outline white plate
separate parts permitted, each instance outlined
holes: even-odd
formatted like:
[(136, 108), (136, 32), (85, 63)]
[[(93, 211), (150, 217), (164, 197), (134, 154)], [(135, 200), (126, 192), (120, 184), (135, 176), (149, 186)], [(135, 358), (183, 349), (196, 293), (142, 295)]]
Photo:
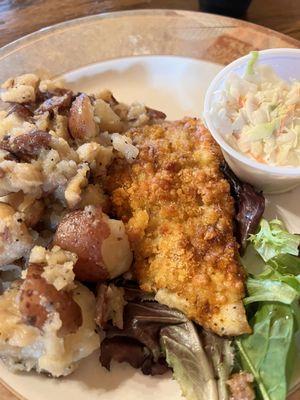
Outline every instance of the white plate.
[[(206, 88), (221, 66), (213, 63), (187, 58), (168, 56), (149, 56), (118, 59), (89, 66), (64, 75), (67, 84), (77, 90), (92, 92), (100, 89), (107, 88), (111, 89), (118, 100), (128, 102), (138, 100), (167, 113), (169, 119), (179, 119), (186, 115), (200, 117)], [(14, 374), (8, 371), (0, 363), (0, 378), (16, 392), (21, 395), (27, 400), (51, 400), (55, 399), (74, 400), (126, 400), (140, 399), (145, 400), (156, 398), (177, 400), (181, 399), (180, 390), (177, 383), (169, 376), (147, 377), (125, 364), (113, 364), (111, 374), (99, 365), (97, 352), (89, 358), (82, 362), (78, 370), (70, 376), (65, 378), (56, 380), (34, 374)], [(267, 218), (278, 217), (284, 220), (291, 231), (300, 233), (299, 203), (300, 189), (286, 194), (269, 197), (266, 213)]]

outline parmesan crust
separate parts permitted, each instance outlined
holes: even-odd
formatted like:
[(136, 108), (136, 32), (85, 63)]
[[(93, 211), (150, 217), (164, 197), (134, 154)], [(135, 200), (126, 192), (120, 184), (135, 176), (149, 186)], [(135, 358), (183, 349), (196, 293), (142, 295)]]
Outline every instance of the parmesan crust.
[(134, 271), (142, 289), (149, 292), (157, 292), (157, 299), (161, 302), (181, 310), (190, 318), (206, 328), (220, 335), (237, 335), (250, 332), (242, 301), (244, 294), (244, 274), (237, 257), (237, 244), (233, 235), (233, 221), (234, 209), (228, 182), (223, 177), (219, 169), (222, 158), (221, 151), (201, 122), (195, 119), (185, 119), (181, 121), (130, 130), (127, 134), (139, 151), (137, 158), (131, 165), (121, 158), (110, 167), (107, 188), (110, 193), (116, 215), (126, 223), (126, 228), (135, 256)]

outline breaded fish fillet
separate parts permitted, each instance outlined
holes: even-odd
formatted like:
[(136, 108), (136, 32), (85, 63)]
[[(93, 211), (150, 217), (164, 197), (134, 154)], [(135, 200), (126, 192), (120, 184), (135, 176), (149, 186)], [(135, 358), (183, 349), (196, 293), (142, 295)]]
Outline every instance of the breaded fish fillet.
[(243, 271), (237, 260), (237, 245), (233, 235), (233, 220), (234, 208), (228, 183), (223, 177), (219, 169), (222, 158), (220, 150), (208, 131), (198, 119), (185, 119), (180, 121), (165, 123), (132, 130), (127, 133), (139, 150), (138, 158), (130, 165), (125, 159), (118, 159), (111, 166), (107, 180), (107, 189), (111, 196), (115, 214), (125, 222), (127, 231), (135, 256), (134, 271), (142, 289), (149, 292), (155, 292), (158, 301), (183, 311), (187, 316), (206, 328), (220, 335), (239, 335), (250, 331), (242, 301), (244, 294), (244, 276)]

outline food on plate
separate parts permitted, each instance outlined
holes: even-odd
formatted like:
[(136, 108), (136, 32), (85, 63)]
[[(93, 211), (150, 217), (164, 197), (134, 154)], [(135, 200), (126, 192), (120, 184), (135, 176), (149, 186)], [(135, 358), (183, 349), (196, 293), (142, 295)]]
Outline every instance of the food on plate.
[(23, 214), (15, 211), (13, 207), (6, 203), (0, 203), (0, 231), (1, 235), (0, 250), (0, 265), (10, 264), (12, 262), (20, 258), (24, 255), (28, 253), (33, 245), (33, 240), (27, 227), (23, 220)]
[(74, 272), (77, 279), (84, 281), (97, 282), (103, 280), (115, 278), (125, 272), (130, 268), (132, 261), (132, 254), (123, 222), (111, 219), (103, 213), (101, 208), (92, 206), (88, 206), (81, 210), (73, 211), (64, 216), (58, 225), (53, 241), (53, 243), (66, 250), (74, 252), (79, 257), (74, 267)]
[[(115, 283), (118, 301), (113, 304), (107, 287), (100, 289), (97, 298), (96, 322), (107, 334), (101, 345), (100, 361), (107, 369), (111, 369), (111, 359), (121, 363), (125, 361), (136, 368), (140, 368), (144, 374), (158, 375), (164, 372), (164, 356), (184, 394), (189, 400), (216, 399), (234, 399), (238, 400), (260, 398), (264, 400), (285, 400), (292, 372), (296, 364), (295, 342), (299, 328), (300, 309), (299, 305), (300, 293), (299, 277), (300, 267), (300, 257), (293, 254), (300, 244), (300, 235), (293, 235), (289, 238), (293, 243), (292, 247), (286, 247), (287, 230), (270, 223), (268, 229), (264, 229), (267, 222), (262, 220), (261, 228), (252, 238), (255, 248), (249, 243), (242, 258), (242, 262), (249, 274), (246, 282), (248, 295), (244, 300), (252, 333), (232, 338), (220, 337), (195, 325), (182, 313), (155, 302), (154, 294), (143, 292), (131, 282), (117, 279)], [(274, 256), (265, 263), (259, 255), (271, 254), (273, 250)], [(283, 245), (278, 252), (278, 242)]]
[(250, 237), (251, 243), (249, 243), (242, 261), (249, 274), (247, 281), (247, 289), (248, 295), (244, 300), (250, 320), (250, 324), (253, 330), (252, 334), (235, 339), (239, 361), (243, 369), (252, 374), (258, 391), (263, 399), (286, 399), (289, 384), (299, 353), (296, 349), (296, 338), (299, 333), (300, 304), (300, 286), (299, 282), (300, 262), (299, 252), (300, 240), (300, 235), (292, 235), (285, 230), (282, 223), (277, 220), (269, 223), (262, 218), (259, 229), (256, 234)]
[(293, 362), (293, 344), (298, 330), (300, 287), (299, 235), (290, 234), (279, 220), (267, 221), (263, 218), (265, 198), (250, 185), (239, 180), (225, 163), (219, 148), (200, 120), (188, 118), (175, 122), (164, 122), (165, 114), (139, 103), (128, 106), (117, 101), (108, 89), (94, 94), (76, 93), (49, 79), (40, 79), (36, 74), (26, 74), (9, 80), (3, 86), (1, 99), (10, 105), (0, 113), (0, 359), (13, 371), (34, 371), (56, 377), (69, 375), (82, 359), (100, 349), (100, 362), (107, 369), (113, 369), (111, 361), (126, 362), (148, 375), (161, 375), (171, 369), (187, 400), (253, 400), (258, 392), (262, 400), (285, 400)]
[(255, 400), (255, 394), (253, 388), (253, 382), (254, 380), (252, 375), (248, 373), (242, 372), (238, 373), (236, 373), (232, 375), (232, 376), (227, 382), (228, 385), (230, 389), (231, 397), (232, 400), (237, 400), (241, 399), (246, 400)]
[(80, 308), (67, 291), (62, 290), (57, 290), (55, 286), (44, 278), (43, 274), (44, 270), (42, 265), (36, 264), (29, 264), (27, 271), (26, 278), (21, 286), (20, 291), (19, 308), (24, 320), (28, 323), (40, 329), (43, 327), (48, 317), (48, 308), (52, 306), (58, 314), (62, 322), (62, 325), (58, 333), (61, 335), (68, 333), (74, 333), (82, 323), (82, 316)]
[(289, 254), (297, 256), (299, 255), (300, 236), (292, 234), (285, 230), (283, 224), (280, 220), (276, 219), (269, 222), (262, 218), (259, 225), (259, 231), (254, 234), (250, 235), (249, 240), (266, 263), (268, 261), (272, 258), (281, 254)]
[(95, 331), (95, 298), (92, 292), (74, 279), (73, 266), (77, 258), (75, 254), (64, 251), (57, 247), (50, 250), (37, 246), (32, 249), (29, 260), (29, 265), (22, 279), (16, 281), (0, 297), (0, 350), (1, 358), (7, 366), (13, 370), (45, 372), (55, 377), (68, 374), (72, 372), (80, 360), (90, 354), (99, 347), (99, 338)]
[(244, 250), (247, 245), (247, 241), (250, 235), (255, 233), (258, 225), (261, 219), (265, 209), (265, 200), (263, 195), (255, 190), (252, 185), (240, 181), (230, 169), (227, 163), (223, 162), (221, 166), (221, 170), (230, 184), (231, 189), (231, 193), (234, 199), (235, 205), (236, 236), (241, 246), (240, 253)]
[[(148, 107), (135, 103), (129, 107), (116, 101), (110, 93), (106, 91), (90, 97), (85, 94), (77, 95), (68, 90), (56, 85), (52, 81), (42, 80), (31, 73), (23, 76), (8, 80), (4, 85), (4, 90), (1, 95), (2, 100), (15, 103), (8, 111), (2, 111), (0, 118), (0, 196), (21, 192), (36, 199), (53, 196), (53, 200), (65, 204), (71, 209), (77, 208), (84, 199), (86, 192), (91, 193), (89, 178), (98, 177), (104, 174), (106, 167), (113, 157), (112, 152), (116, 142), (117, 150), (133, 158), (136, 154), (136, 149), (129, 143), (124, 142), (120, 133), (132, 126), (149, 123), (165, 118), (163, 113), (154, 114)], [(113, 130), (113, 135), (108, 134), (107, 125), (112, 124), (112, 115), (119, 120), (118, 131)], [(99, 204), (103, 206), (104, 196), (98, 196)], [(105, 106), (99, 108), (100, 103)]]
[(103, 180), (108, 166), (120, 151), (129, 161), (136, 157), (138, 150), (120, 134), (131, 127), (154, 123), (166, 118), (164, 114), (137, 103), (128, 106), (118, 102), (108, 90), (94, 95), (77, 94), (50, 80), (43, 80), (34, 74), (26, 74), (9, 80), (2, 86), (1, 100), (9, 104), (0, 114), (0, 278), (1, 288), (0, 305), (0, 356), (10, 368), (28, 371), (34, 369), (38, 372), (46, 372), (53, 376), (67, 375), (75, 368), (79, 361), (99, 347), (99, 336), (95, 332), (95, 298), (93, 293), (79, 281), (97, 282), (116, 277), (129, 269), (132, 261), (132, 254), (123, 223), (110, 218), (104, 213), (109, 211), (109, 200), (103, 189)]
[[(126, 302), (123, 306), (123, 319), (121, 327), (115, 324), (113, 310), (117, 310), (116, 304), (107, 301), (108, 293), (108, 287), (102, 287), (98, 295), (97, 301), (98, 305), (96, 312), (97, 316), (97, 323), (105, 330), (106, 336), (101, 345), (100, 363), (110, 371), (112, 360), (119, 362), (126, 362), (135, 368), (140, 368), (145, 375), (160, 375), (172, 368), (174, 376), (181, 386), (182, 392), (188, 399), (219, 399), (226, 398), (227, 389), (226, 382), (230, 375), (233, 366), (234, 352), (229, 340), (217, 336), (207, 331), (203, 331), (189, 320), (182, 312), (168, 307), (155, 301), (154, 295), (141, 291), (133, 282), (121, 280), (115, 282), (117, 286), (112, 290), (117, 290)], [(117, 312), (120, 314), (120, 307)]]
[[(278, 221), (268, 223), (263, 219), (258, 230), (265, 204), (264, 197), (255, 191), (252, 186), (237, 179), (220, 157), (218, 151), (204, 127), (194, 120), (187, 120), (130, 130), (127, 134), (140, 152), (135, 161), (129, 165), (120, 159), (110, 166), (106, 186), (111, 194), (115, 213), (123, 219), (135, 254), (133, 273), (141, 284), (145, 297), (141, 302), (132, 289), (121, 283), (115, 282), (125, 291), (124, 298), (127, 302), (123, 309), (123, 329), (115, 325), (114, 320), (98, 323), (106, 332), (106, 339), (102, 342), (100, 362), (108, 369), (112, 359), (121, 362), (125, 360), (148, 375), (162, 373), (161, 358), (163, 354), (181, 387), (183, 394), (189, 399), (208, 399), (255, 398), (254, 389), (259, 392), (264, 400), (285, 399), (290, 375), (285, 371), (294, 369), (290, 351), (294, 343), (300, 310), (299, 306), (300, 290), (298, 279), (300, 268), (299, 247), (300, 241), (299, 236), (289, 234)], [(201, 320), (202, 329), (194, 329), (194, 325), (184, 319), (192, 316), (176, 296), (158, 295), (162, 286), (169, 289), (179, 287), (185, 295), (184, 300), (188, 302), (193, 298), (187, 290), (194, 278), (191, 272), (187, 280), (180, 282), (184, 257), (189, 254), (187, 249), (176, 253), (190, 236), (194, 243), (198, 243), (195, 238), (188, 235), (204, 213), (203, 208), (216, 199), (219, 208), (223, 198), (227, 200), (224, 207), (231, 225), (234, 214), (237, 224), (237, 237), (243, 247), (244, 255), (241, 260), (249, 275), (246, 279), (247, 296), (244, 300), (250, 328), (246, 334), (227, 340), (211, 334), (208, 330), (223, 334)], [(209, 286), (208, 302), (213, 296), (214, 290), (219, 291), (227, 277), (226, 273), (218, 282), (217, 289), (206, 283), (193, 288), (199, 296)], [(154, 300), (184, 312), (179, 320), (158, 305)], [(208, 251), (215, 251), (213, 242), (206, 236), (209, 248), (199, 261), (202, 268)], [(215, 197), (223, 180), (219, 166), (228, 180), (221, 195)], [(198, 181), (197, 169), (206, 170), (205, 179)], [(217, 261), (217, 271), (224, 261), (224, 251)], [(266, 253), (270, 258), (267, 265), (258, 260), (260, 254), (266, 260)], [(234, 209), (229, 193), (229, 182), (235, 201)], [(203, 244), (203, 232), (198, 228), (197, 234)], [(213, 370), (206, 367), (207, 358), (213, 365)], [(230, 316), (226, 321), (230, 329), (233, 325)], [(103, 307), (98, 307), (97, 314), (103, 316)], [(246, 373), (235, 367), (235, 362), (240, 364)], [(273, 365), (278, 363), (282, 360), (281, 367), (275, 370)], [(175, 219), (182, 216), (178, 230)], [(202, 199), (198, 194), (202, 191), (208, 196)], [(192, 256), (187, 258), (190, 266), (194, 260)], [(148, 292), (156, 292), (156, 296), (151, 298)], [(206, 161), (194, 160), (199, 155)], [(189, 228), (180, 236), (186, 224)], [(204, 235), (212, 232), (206, 228)], [(217, 381), (212, 380), (211, 376), (218, 377)], [(258, 274), (258, 264), (262, 270)], [(232, 286), (228, 291), (234, 293)], [(188, 170), (191, 165), (193, 174)], [(185, 156), (186, 147), (189, 155)]]
[(156, 299), (160, 302), (183, 311), (187, 316), (206, 328), (220, 335), (237, 335), (250, 332), (242, 301), (244, 294), (244, 273), (238, 262), (238, 247), (233, 235), (233, 223), (234, 207), (229, 185), (220, 172), (222, 157), (220, 150), (202, 123), (194, 119), (187, 119), (174, 123), (167, 123), (131, 130), (127, 135), (140, 152), (134, 162), (129, 164), (122, 158), (118, 159), (111, 165), (107, 179), (107, 185), (117, 217), (122, 219), (125, 223), (130, 242), (135, 255), (134, 264), (134, 272), (143, 290), (156, 293)]
[(257, 65), (258, 52), (253, 52), (244, 77), (236, 74), (231, 74), (222, 90), (218, 94), (218, 99), (214, 104), (210, 112), (214, 119), (216, 126), (234, 148), (247, 156), (259, 162), (273, 166), (288, 166), (298, 167), (300, 163), (300, 144), (299, 140), (300, 128), (300, 84), (299, 80), (283, 81), (269, 65)]

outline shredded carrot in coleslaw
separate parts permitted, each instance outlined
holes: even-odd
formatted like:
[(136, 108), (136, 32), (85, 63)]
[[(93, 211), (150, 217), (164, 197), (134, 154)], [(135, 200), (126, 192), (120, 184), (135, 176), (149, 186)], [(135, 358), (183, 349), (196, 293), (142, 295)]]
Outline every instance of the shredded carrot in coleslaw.
[(257, 53), (254, 53), (244, 76), (231, 75), (226, 83), (226, 88), (218, 93), (218, 99), (212, 108), (210, 112), (220, 133), (224, 134), (230, 144), (239, 151), (261, 163), (277, 166), (300, 166), (300, 81), (296, 80), (289, 82), (282, 80), (271, 67), (263, 64), (257, 65)]

